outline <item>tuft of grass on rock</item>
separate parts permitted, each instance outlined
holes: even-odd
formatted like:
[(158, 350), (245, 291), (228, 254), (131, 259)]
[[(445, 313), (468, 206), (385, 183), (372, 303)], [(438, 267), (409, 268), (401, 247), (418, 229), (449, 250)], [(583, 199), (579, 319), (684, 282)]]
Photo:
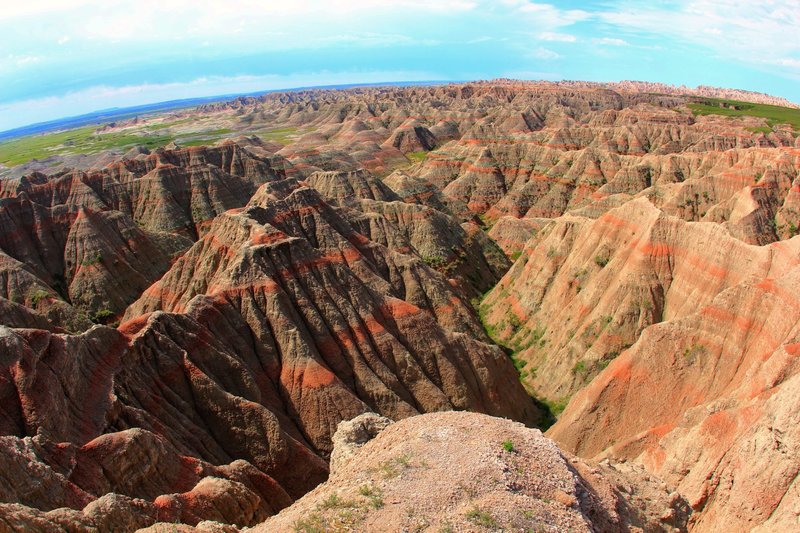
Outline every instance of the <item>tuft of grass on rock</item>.
[(467, 519), (479, 526), (489, 528), (497, 528), (497, 522), (493, 516), (489, 512), (482, 510), (480, 507), (476, 506), (465, 514)]
[(367, 498), (371, 506), (375, 509), (379, 509), (384, 506), (383, 493), (381, 489), (367, 485), (362, 485), (359, 489), (359, 494)]
[(411, 455), (407, 453), (387, 460), (380, 463), (378, 469), (384, 479), (391, 479), (397, 477), (404, 469), (409, 467), (410, 463)]
[(352, 500), (348, 500), (341, 498), (336, 492), (331, 494), (316, 507), (321, 510), (333, 509), (354, 508), (358, 506), (356, 502)]

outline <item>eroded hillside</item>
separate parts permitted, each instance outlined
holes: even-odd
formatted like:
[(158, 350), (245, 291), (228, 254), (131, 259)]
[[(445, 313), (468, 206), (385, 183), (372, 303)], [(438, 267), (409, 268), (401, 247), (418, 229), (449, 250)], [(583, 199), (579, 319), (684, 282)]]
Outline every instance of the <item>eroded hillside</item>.
[[(298, 499), (326, 479), (337, 424), (371, 410), (398, 421), (422, 413), (466, 409), (544, 427), (565, 408), (548, 434), (569, 452), (588, 459), (625, 460), (661, 478), (691, 504), (690, 529), (790, 527), (796, 521), (793, 483), (800, 463), (795, 429), (797, 286), (800, 258), (800, 142), (793, 128), (761, 118), (694, 115), (688, 97), (581, 85), (501, 81), (443, 86), (276, 93), (103, 128), (104, 133), (140, 134), (157, 125), (180, 129), (193, 123), (239, 133), (212, 146), (141, 148), (22, 165), (0, 182), (0, 356), (0, 444), (3, 448), (0, 517), (10, 528), (132, 530), (158, 522), (214, 522), (253, 527)], [(580, 494), (558, 520), (592, 527)], [(621, 530), (631, 523), (630, 513), (604, 517)], [(600, 507), (632, 500), (614, 493)]]

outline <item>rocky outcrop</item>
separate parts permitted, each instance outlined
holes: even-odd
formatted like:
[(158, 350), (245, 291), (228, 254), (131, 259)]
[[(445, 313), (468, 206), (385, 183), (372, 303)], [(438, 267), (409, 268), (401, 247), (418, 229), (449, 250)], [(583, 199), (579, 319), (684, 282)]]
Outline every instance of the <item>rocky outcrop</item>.
[[(137, 153), (105, 168), (86, 171), (62, 172), (54, 176), (37, 174), (1, 181), (0, 194), (0, 249), (6, 259), (0, 262), (0, 275), (14, 281), (6, 285), (6, 298), (29, 307), (47, 318), (56, 326), (71, 331), (79, 331), (88, 327), (90, 317), (96, 322), (110, 323), (155, 280), (165, 272), (174, 256), (184, 250), (206, 230), (211, 219), (225, 210), (244, 206), (261, 183), (286, 176), (279, 157), (270, 159), (254, 155), (232, 142), (216, 148), (204, 147)], [(12, 258), (25, 265), (13, 264)]]
[[(329, 451), (330, 438), (339, 420), (365, 404), (395, 419), (425, 411), (453, 408), (472, 408), (532, 421), (536, 418), (534, 408), (515, 384), (514, 369), (499, 350), (442, 328), (456, 315), (464, 317), (465, 327), (477, 329), (475, 316), (436, 272), (421, 263), (415, 265), (358, 236), (310, 189), (295, 189), (282, 199), (269, 199), (270, 195), (287, 193), (267, 186), (252, 200), (263, 205), (218, 217), (211, 232), (176, 262), (172, 269), (127, 311), (129, 320), (157, 310), (191, 313), (209, 328), (217, 313), (222, 313), (227, 324), (238, 323), (268, 349), (256, 358), (279, 358), (285, 379), (308, 364), (319, 369), (321, 384), (314, 388), (323, 397), (340, 397), (329, 406), (340, 404), (342, 411), (317, 412), (319, 402), (302, 387), (295, 390), (294, 409), (311, 417), (301, 425), (315, 447)], [(372, 262), (382, 257), (414, 272), (415, 286), (403, 281), (401, 286), (421, 292), (424, 302), (442, 301), (449, 309), (416, 307), (405, 293), (392, 297), (394, 277), (383, 278)], [(312, 226), (317, 232), (312, 242), (302, 237)], [(352, 386), (360, 399), (352, 397)]]
[(306, 183), (318, 191), (327, 201), (340, 206), (357, 206), (360, 200), (370, 200), (386, 202), (401, 200), (394, 192), (381, 181), (377, 179), (369, 172), (362, 169), (354, 172), (317, 172), (312, 174), (305, 179)]
[(427, 151), (434, 149), (437, 143), (435, 136), (429, 129), (423, 126), (417, 121), (413, 119), (409, 119), (399, 126), (385, 142), (386, 145), (394, 147), (404, 153), (412, 152)]
[[(483, 529), (514, 530), (532, 529), (561, 531), (685, 531), (689, 510), (685, 502), (658, 479), (624, 465), (592, 464), (560, 451), (557, 445), (539, 432), (509, 421), (470, 413), (438, 413), (409, 418), (389, 426), (355, 452), (349, 460), (338, 463), (329, 480), (279, 514), (256, 527), (252, 531), (278, 531), (346, 528), (354, 531), (427, 529), (478, 530)], [(353, 429), (343, 426), (340, 432), (349, 434)]]
[(389, 419), (373, 413), (365, 413), (351, 420), (340, 422), (332, 439), (333, 447), (330, 463), (330, 469), (333, 474), (353, 459), (362, 447), (376, 436), (393, 422)]

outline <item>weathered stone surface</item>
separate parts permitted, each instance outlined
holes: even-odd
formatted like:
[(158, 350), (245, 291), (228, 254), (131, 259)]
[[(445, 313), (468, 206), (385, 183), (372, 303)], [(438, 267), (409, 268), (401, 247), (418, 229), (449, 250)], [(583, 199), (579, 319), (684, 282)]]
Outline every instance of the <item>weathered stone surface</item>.
[[(607, 464), (597, 466), (560, 451), (557, 445), (539, 432), (509, 421), (476, 414), (451, 412), (417, 416), (389, 425), (355, 452), (353, 458), (335, 468), (329, 480), (285, 510), (256, 527), (252, 531), (286, 531), (303, 528), (400, 531), (418, 528), (436, 530), (442, 528), (467, 531), (489, 528), (508, 531), (534, 528), (558, 531), (665, 531), (685, 531), (690, 511), (684, 500), (656, 478), (628, 468)], [(353, 421), (358, 427), (365, 421), (363, 416)]]
[(364, 413), (350, 420), (340, 422), (332, 439), (333, 447), (330, 462), (331, 473), (335, 473), (339, 469), (344, 467), (351, 459), (355, 457), (361, 447), (394, 422), (389, 419), (373, 413)]

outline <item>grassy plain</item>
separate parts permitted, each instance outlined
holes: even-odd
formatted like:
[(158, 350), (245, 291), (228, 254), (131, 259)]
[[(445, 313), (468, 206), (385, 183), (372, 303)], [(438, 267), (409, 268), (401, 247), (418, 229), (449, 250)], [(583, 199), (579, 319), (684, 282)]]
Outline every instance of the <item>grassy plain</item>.
[(747, 116), (765, 118), (769, 127), (753, 128), (754, 131), (769, 131), (774, 125), (789, 123), (794, 130), (800, 130), (800, 109), (796, 109), (771, 105), (710, 98), (700, 98), (687, 105), (695, 115), (717, 115), (738, 117)]

